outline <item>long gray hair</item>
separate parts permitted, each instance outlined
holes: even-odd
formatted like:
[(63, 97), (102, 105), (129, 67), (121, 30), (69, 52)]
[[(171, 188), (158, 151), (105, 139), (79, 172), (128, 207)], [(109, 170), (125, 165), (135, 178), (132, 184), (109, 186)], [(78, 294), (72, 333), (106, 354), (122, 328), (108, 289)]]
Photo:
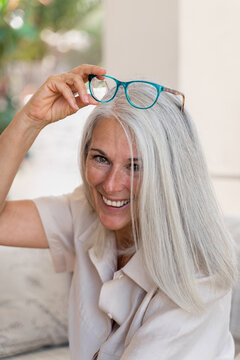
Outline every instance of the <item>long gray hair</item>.
[[(135, 250), (142, 249), (145, 267), (155, 284), (168, 295), (170, 299), (187, 311), (200, 311), (205, 307), (198, 290), (196, 279), (202, 276), (208, 277), (213, 286), (220, 286), (225, 289), (230, 289), (236, 280), (237, 274), (234, 244), (226, 228), (221, 214), (215, 201), (208, 172), (195, 128), (186, 111), (182, 113), (177, 99), (173, 96), (162, 92), (157, 102), (152, 108), (145, 110), (137, 109), (129, 105), (123, 92), (120, 88), (117, 96), (110, 102), (96, 106), (87, 121), (83, 134), (81, 150), (81, 172), (87, 198), (91, 205), (91, 200), (85, 175), (85, 164), (92, 133), (97, 121), (102, 118), (115, 118), (123, 126), (131, 149), (133, 136), (143, 165), (143, 170), (141, 174), (141, 188), (138, 200), (137, 222), (132, 212)], [(144, 103), (147, 97), (153, 98), (152, 91), (139, 87), (131, 90), (131, 98), (135, 97)], [(105, 245), (105, 237), (102, 232), (96, 244), (96, 248), (100, 255)]]

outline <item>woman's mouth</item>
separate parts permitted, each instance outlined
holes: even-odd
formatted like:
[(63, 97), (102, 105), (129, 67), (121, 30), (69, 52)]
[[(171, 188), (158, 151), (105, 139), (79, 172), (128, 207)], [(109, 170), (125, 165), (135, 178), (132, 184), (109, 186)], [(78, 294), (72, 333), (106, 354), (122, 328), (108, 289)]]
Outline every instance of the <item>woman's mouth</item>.
[(114, 201), (110, 200), (106, 198), (102, 195), (103, 202), (107, 205), (115, 208), (120, 208), (126, 205), (130, 202), (130, 199), (126, 200), (124, 200), (118, 201), (120, 200)]

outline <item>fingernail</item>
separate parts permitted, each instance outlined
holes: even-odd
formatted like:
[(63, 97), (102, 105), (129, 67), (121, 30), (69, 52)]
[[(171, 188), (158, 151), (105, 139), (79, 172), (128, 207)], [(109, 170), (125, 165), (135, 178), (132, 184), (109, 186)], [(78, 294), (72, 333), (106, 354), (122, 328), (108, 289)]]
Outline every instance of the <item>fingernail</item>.
[(83, 99), (84, 97), (84, 102), (86, 103), (90, 103), (89, 102), (88, 96), (84, 96)]

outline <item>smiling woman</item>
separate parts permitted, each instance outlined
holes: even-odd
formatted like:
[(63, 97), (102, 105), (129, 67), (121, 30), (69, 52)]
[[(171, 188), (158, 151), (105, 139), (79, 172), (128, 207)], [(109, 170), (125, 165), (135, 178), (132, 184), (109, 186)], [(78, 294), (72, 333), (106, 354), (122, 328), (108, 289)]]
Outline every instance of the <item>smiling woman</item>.
[[(140, 178), (139, 173), (140, 169), (136, 146), (130, 147), (125, 133), (119, 122), (113, 118), (102, 118), (96, 125), (93, 131), (86, 161), (86, 168), (85, 172), (92, 203), (102, 225), (106, 228), (115, 232), (117, 248), (119, 252), (118, 259), (118, 269), (124, 266), (130, 257), (125, 255), (131, 250), (134, 243), (132, 232), (132, 223), (131, 208), (137, 210), (137, 198)], [(133, 196), (131, 196), (131, 185), (132, 185), (132, 192)], [(133, 184), (131, 183), (133, 174)]]
[[(101, 77), (106, 71), (96, 66), (83, 65), (67, 73), (50, 77), (16, 116), (0, 138), (0, 173), (2, 174), (0, 192), (0, 243), (13, 246), (49, 247), (56, 271), (68, 271), (73, 272), (69, 314), (69, 337), (72, 360), (78, 359), (165, 360), (208, 360), (233, 359), (234, 349), (232, 337), (229, 331), (229, 314), (231, 302), (231, 289), (236, 278), (236, 263), (233, 243), (226, 230), (212, 193), (208, 174), (194, 126), (181, 104), (173, 95), (161, 93), (153, 107), (143, 110), (130, 105), (121, 87), (112, 101), (99, 103), (86, 93), (85, 83), (91, 73)], [(86, 122), (82, 138), (81, 151), (81, 172), (84, 184), (69, 194), (58, 197), (48, 197), (27, 201), (9, 202), (5, 200), (15, 174), (26, 152), (42, 128), (76, 111), (88, 104), (97, 105)], [(156, 99), (151, 89), (138, 84), (131, 88), (131, 98), (138, 98), (142, 104), (146, 98)], [(108, 99), (112, 96), (113, 89), (106, 95)]]

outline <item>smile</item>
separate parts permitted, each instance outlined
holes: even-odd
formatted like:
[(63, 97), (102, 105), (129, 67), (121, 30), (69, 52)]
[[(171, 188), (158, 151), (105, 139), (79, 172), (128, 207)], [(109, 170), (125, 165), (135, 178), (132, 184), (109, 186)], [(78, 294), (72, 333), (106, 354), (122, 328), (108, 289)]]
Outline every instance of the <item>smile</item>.
[(109, 200), (103, 196), (102, 197), (102, 198), (104, 202), (106, 205), (119, 208), (129, 203), (131, 201), (129, 200), (117, 201), (113, 201)]

